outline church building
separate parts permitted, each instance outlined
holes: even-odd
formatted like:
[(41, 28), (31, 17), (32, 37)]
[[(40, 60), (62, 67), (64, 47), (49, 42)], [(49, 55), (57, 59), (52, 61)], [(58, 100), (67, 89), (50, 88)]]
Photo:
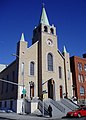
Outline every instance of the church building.
[[(17, 48), (15, 56), (17, 56), (16, 57), (15, 61), (14, 61), (3, 70), (0, 73), (0, 106), (1, 108), (12, 109), (18, 113), (20, 109), (21, 105), (22, 98), (25, 97), (25, 99), (30, 99), (32, 100), (36, 98), (37, 99), (46, 99), (50, 98), (56, 101), (56, 100), (60, 100), (62, 98), (66, 97), (70, 98), (73, 96), (72, 87), (72, 75), (70, 69), (70, 57), (68, 52), (67, 52), (65, 46), (62, 54), (61, 51), (60, 53), (58, 46), (58, 41), (56, 32), (56, 28), (54, 25), (50, 25), (44, 6), (43, 6), (39, 24), (34, 28), (33, 33), (32, 44), (28, 49), (28, 42), (25, 40), (23, 32), (20, 40), (17, 44)], [(13, 84), (13, 83), (17, 83), (18, 84)], [(4, 82), (7, 81), (9, 82)]]

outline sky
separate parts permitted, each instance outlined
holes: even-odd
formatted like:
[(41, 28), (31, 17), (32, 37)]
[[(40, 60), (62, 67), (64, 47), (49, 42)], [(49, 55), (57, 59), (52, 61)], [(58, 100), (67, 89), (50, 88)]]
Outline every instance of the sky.
[(17, 42), (20, 40), (22, 32), (25, 36), (25, 39), (28, 43), (29, 46), (31, 46), (32, 42), (33, 28), (34, 30), (35, 26), (38, 26), (40, 18), (42, 7), (42, 2), (43, 4), (44, 2), (46, 11), (50, 25), (54, 24), (56, 28), (57, 32), (58, 42), (58, 47), (61, 52), (62, 52), (64, 44), (68, 53), (69, 51), (71, 57), (72, 56), (77, 56), (82, 57), (82, 54), (86, 53), (86, 0), (0, 0), (0, 64), (8, 64), (12, 62), (15, 58), (16, 57), (11, 55), (11, 54), (16, 53)]

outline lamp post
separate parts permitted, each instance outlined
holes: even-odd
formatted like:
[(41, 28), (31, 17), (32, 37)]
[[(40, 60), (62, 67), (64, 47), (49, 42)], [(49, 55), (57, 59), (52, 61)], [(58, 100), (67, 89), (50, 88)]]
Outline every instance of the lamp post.
[[(22, 113), (25, 114), (25, 98), (26, 90), (23, 88), (25, 87), (24, 82), (24, 62), (22, 62), (22, 67), (21, 65), (22, 69), (21, 67), (22, 71), (22, 77), (23, 87), (22, 94), (23, 92), (23, 96), (22, 109)], [(20, 61), (20, 57), (16, 54), (13, 54), (11, 55), (16, 56)]]

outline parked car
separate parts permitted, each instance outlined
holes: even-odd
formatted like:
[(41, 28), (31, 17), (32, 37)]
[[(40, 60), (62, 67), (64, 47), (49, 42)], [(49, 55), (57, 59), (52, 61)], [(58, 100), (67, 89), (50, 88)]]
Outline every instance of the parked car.
[(82, 107), (76, 110), (68, 112), (66, 116), (69, 117), (79, 117), (86, 116), (86, 106), (85, 106), (83, 107)]
[(5, 110), (1, 109), (0, 108), (0, 113), (5, 113)]
[(5, 110), (7, 113), (13, 113), (13, 111), (9, 109)]
[(9, 113), (13, 113), (13, 111), (11, 110), (6, 111)]

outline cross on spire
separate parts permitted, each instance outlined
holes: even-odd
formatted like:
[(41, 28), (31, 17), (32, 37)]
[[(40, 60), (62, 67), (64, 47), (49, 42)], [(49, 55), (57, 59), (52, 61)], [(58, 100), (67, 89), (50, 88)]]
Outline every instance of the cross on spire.
[(42, 4), (43, 8), (45, 5), (43, 2)]
[(40, 23), (47, 25), (49, 25), (49, 23), (47, 15), (44, 7), (44, 3), (42, 3), (43, 8), (42, 6), (42, 12), (41, 16)]

